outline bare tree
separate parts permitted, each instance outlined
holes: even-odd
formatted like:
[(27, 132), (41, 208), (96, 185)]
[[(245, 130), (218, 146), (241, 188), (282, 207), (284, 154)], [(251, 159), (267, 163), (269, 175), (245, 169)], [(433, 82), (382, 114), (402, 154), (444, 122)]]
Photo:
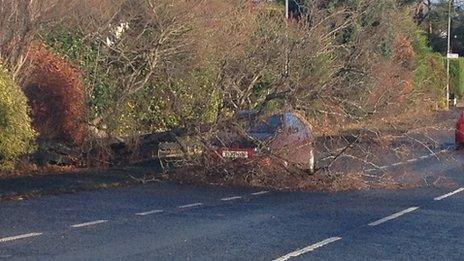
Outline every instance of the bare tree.
[(73, 1), (53, 0), (34, 0), (30, 1), (0, 0), (0, 59), (4, 61), (11, 70), (13, 75), (17, 77), (26, 60), (26, 51), (30, 42), (31, 42), (38, 31), (46, 24), (56, 22), (63, 17), (65, 13), (72, 9)]

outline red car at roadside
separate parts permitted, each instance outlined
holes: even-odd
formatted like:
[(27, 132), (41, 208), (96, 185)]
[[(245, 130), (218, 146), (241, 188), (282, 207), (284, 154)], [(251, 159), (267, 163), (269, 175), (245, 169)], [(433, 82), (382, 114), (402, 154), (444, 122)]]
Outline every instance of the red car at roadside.
[(212, 153), (213, 158), (219, 158), (223, 160), (250, 159), (268, 159), (271, 154), (281, 159), (286, 166), (292, 166), (305, 171), (309, 173), (313, 173), (315, 168), (314, 145), (314, 137), (310, 125), (303, 116), (294, 112), (282, 112), (263, 118), (259, 118), (245, 114), (245, 116), (239, 114), (235, 119), (235, 123), (241, 122), (242, 129), (242, 133), (237, 132), (234, 128), (224, 128), (210, 138), (206, 138), (206, 147), (182, 138), (175, 143), (162, 143), (158, 152), (158, 156), (163, 167), (169, 165), (169, 162), (181, 162), (185, 158), (203, 154), (206, 151), (201, 148), (208, 147)]

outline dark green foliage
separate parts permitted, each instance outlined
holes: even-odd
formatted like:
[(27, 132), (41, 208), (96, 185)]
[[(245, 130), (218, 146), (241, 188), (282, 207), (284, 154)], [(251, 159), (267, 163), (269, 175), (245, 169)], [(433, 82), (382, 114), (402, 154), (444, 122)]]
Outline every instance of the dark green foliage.
[(433, 52), (432, 48), (428, 46), (426, 34), (422, 31), (417, 29), (414, 32), (413, 44), (416, 56), (414, 75), (414, 85), (416, 90), (422, 93), (427, 93), (433, 96), (438, 97), (442, 96), (443, 90), (446, 85), (446, 78), (445, 61), (441, 54)]
[(464, 3), (461, 1), (451, 1), (452, 4), (451, 13), (449, 11), (449, 5), (450, 1), (446, 0), (438, 0), (436, 1), (432, 1), (431, 9), (426, 14), (426, 23), (422, 24), (427, 31), (429, 31), (429, 42), (434, 50), (443, 54), (446, 54), (447, 50), (447, 38), (448, 18), (450, 14), (452, 21), (451, 28), (451, 52), (458, 53), (462, 56), (464, 56)]
[(458, 58), (460, 59), (450, 60), (450, 84), (451, 92), (453, 92), (460, 97), (464, 97), (464, 58)]

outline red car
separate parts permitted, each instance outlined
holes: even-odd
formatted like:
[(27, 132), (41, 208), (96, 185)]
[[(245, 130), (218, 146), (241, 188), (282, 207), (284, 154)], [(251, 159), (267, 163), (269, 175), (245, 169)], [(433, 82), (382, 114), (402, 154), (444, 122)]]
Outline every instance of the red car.
[[(285, 112), (276, 114), (262, 119), (242, 113), (237, 116), (235, 120), (238, 125), (242, 126), (240, 131), (235, 128), (228, 128), (220, 131), (207, 140), (207, 147), (215, 154), (214, 156), (227, 160), (261, 158), (267, 159), (271, 154), (281, 159), (284, 164), (291, 165), (300, 169), (305, 170), (309, 173), (313, 173), (315, 164), (314, 153), (314, 137), (312, 133), (310, 125), (301, 115), (291, 112)], [(185, 158), (205, 153), (201, 145), (183, 138), (181, 142), (160, 144), (158, 154), (162, 166), (166, 166), (170, 163), (182, 162)]]
[(455, 134), (455, 140), (456, 148), (459, 149), (463, 148), (464, 146), (464, 110), (461, 114), (459, 119), (456, 125)]

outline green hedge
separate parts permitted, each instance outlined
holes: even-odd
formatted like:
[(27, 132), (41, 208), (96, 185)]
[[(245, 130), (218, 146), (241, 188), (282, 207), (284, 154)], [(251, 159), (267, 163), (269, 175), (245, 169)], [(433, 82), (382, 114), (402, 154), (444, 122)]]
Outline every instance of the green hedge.
[(450, 84), (451, 92), (455, 93), (457, 96), (462, 97), (464, 96), (464, 58), (460, 58), (458, 59), (454, 59), (450, 61)]
[(446, 73), (445, 60), (442, 55), (438, 53), (434, 53), (428, 45), (428, 41), (426, 35), (423, 31), (415, 29), (413, 33), (413, 44), (416, 55), (416, 63), (414, 73), (414, 85), (417, 92), (430, 95), (432, 99), (444, 97), (443, 92), (447, 82)]
[(10, 169), (14, 167), (17, 160), (20, 156), (33, 151), (34, 147), (35, 133), (31, 125), (31, 120), (28, 114), (29, 110), (26, 97), (18, 85), (17, 86), (6, 70), (3, 69), (0, 64), (0, 170)]
[(439, 97), (441, 96), (446, 85), (446, 76), (445, 61), (442, 55), (437, 53), (425, 53), (419, 56), (414, 74), (415, 87), (417, 91)]

